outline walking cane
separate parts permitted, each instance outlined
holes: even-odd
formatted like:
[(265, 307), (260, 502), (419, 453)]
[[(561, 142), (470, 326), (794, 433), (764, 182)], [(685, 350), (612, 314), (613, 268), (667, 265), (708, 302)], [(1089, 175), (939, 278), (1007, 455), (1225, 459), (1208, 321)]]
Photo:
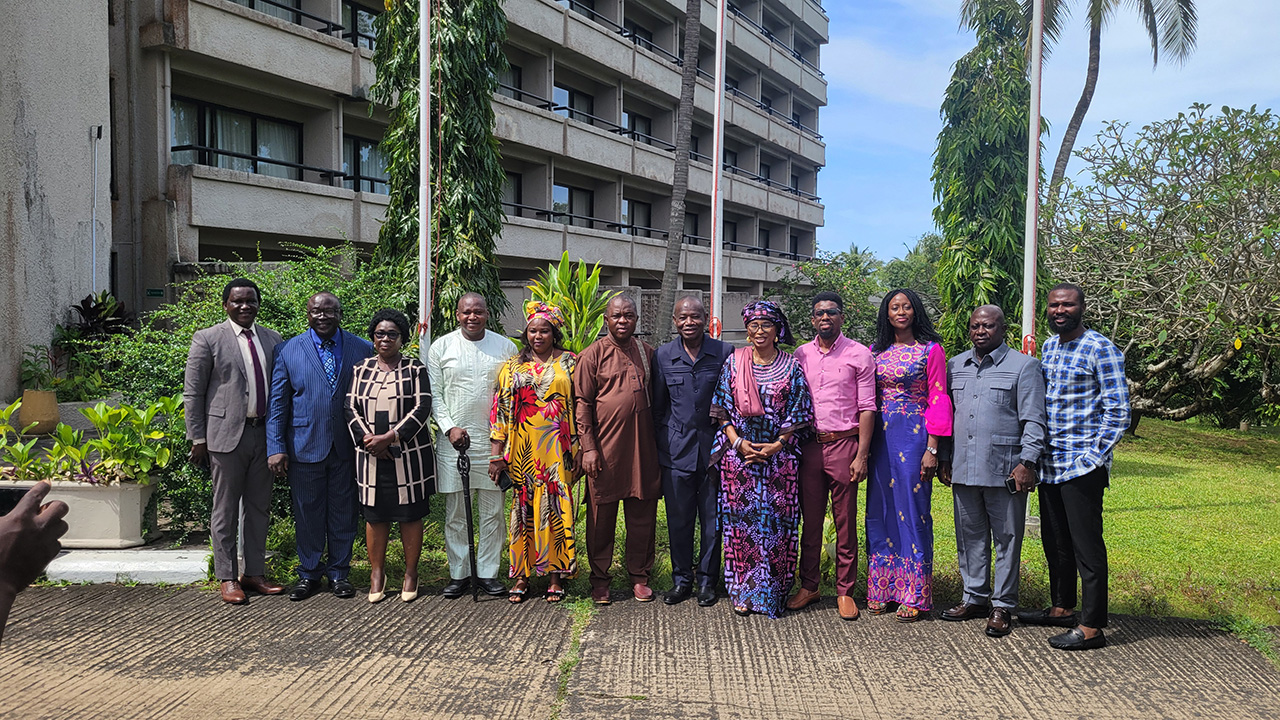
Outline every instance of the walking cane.
[(476, 552), (470, 481), (471, 462), (465, 449), (458, 453), (457, 468), (461, 477), (464, 496), (470, 568), (470, 581), (473, 597), (473, 602), (478, 602), (479, 586), (478, 581)]

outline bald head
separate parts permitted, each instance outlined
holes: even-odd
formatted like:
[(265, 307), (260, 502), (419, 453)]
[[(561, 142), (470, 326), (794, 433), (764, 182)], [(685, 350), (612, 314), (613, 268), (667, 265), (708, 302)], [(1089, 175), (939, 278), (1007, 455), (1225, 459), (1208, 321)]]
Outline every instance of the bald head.
[(700, 348), (706, 329), (707, 313), (704, 305), (699, 296), (687, 296), (677, 300), (674, 307), (673, 322), (685, 346), (696, 354), (696, 350)]
[(626, 343), (630, 341), (636, 329), (638, 321), (637, 303), (629, 297), (624, 295), (615, 295), (606, 306), (605, 319), (609, 334), (619, 343)]
[(485, 329), (490, 317), (486, 299), (483, 295), (475, 292), (467, 292), (457, 301), (456, 316), (461, 332), (465, 338), (474, 342), (484, 339)]
[(706, 310), (705, 305), (699, 297), (694, 295), (688, 295), (677, 300), (674, 307), (674, 312), (677, 317), (682, 310), (689, 311), (695, 311), (706, 315)]
[(984, 357), (997, 348), (1003, 343), (1007, 332), (1007, 324), (1002, 309), (994, 305), (984, 305), (975, 309), (972, 313), (968, 324), (969, 338), (973, 345), (975, 355), (980, 358)]

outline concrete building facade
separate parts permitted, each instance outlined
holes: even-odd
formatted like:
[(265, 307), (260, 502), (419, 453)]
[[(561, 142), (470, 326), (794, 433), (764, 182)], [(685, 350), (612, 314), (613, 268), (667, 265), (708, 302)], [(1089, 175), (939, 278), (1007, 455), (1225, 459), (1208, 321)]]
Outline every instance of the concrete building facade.
[[(26, 117), (66, 127), (59, 147), (41, 159), (42, 173), (84, 168), (90, 123), (106, 126), (99, 181), (101, 231), (96, 235), (111, 251), (99, 257), (104, 282), (132, 310), (152, 309), (169, 297), (173, 279), (190, 270), (191, 263), (255, 257), (280, 258), (286, 245), (349, 241), (371, 247), (376, 240), (388, 199), (378, 144), (387, 124), (386, 112), (370, 105), (367, 92), (375, 77), (373, 20), (383, 8), (381, 0), (111, 0), (84, 4), (63, 0), (18, 14), (20, 42), (6, 51), (4, 77), (34, 93), (37, 81), (58, 69), (66, 81), (93, 87), (44, 89), (39, 108), (27, 99)], [(508, 215), (498, 247), (504, 282), (515, 296), (539, 268), (563, 253), (602, 263), (602, 282), (653, 290), (660, 285), (669, 215), (684, 0), (506, 0), (510, 69), (492, 100), (508, 178), (504, 207)], [(827, 18), (817, 0), (744, 0), (732, 6), (727, 32), (725, 191), (727, 292), (758, 294), (797, 259), (812, 255), (824, 210), (817, 195), (817, 173), (825, 162), (818, 110), (827, 103), (818, 50), (827, 41)], [(714, 6), (705, 2), (681, 286), (692, 292), (710, 288), (711, 110)], [(44, 230), (6, 228), (6, 248), (27, 248)], [(74, 37), (77, 63), (66, 65), (67, 44), (50, 41), (39, 50), (28, 47), (56, 28), (59, 37)], [(57, 241), (74, 244), (79, 252), (88, 225), (61, 226)], [(59, 190), (83, 205), (87, 180), (68, 181)], [(12, 120), (22, 100), (1, 99), (4, 117)], [(49, 300), (53, 308), (67, 305), (84, 291)], [(15, 162), (7, 145), (0, 161), (8, 172)], [(45, 157), (66, 158), (65, 168), (48, 167)], [(28, 52), (50, 67), (34, 68)]]

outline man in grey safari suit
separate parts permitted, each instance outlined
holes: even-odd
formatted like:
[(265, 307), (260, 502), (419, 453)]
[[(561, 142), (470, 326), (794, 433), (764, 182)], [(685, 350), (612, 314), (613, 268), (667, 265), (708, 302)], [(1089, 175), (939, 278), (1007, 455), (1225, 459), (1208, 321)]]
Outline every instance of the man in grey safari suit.
[[(1047, 432), (1044, 377), (1038, 360), (1014, 351), (1005, 344), (1006, 322), (1001, 308), (988, 304), (974, 310), (967, 326), (973, 348), (948, 360), (948, 381), (954, 409), (952, 460), (942, 464), (941, 481), (951, 487), (954, 500), (958, 560), (964, 587), (962, 602), (940, 613), (943, 620), (956, 621), (987, 617), (986, 635), (999, 638), (1010, 633), (1011, 614), (1018, 603), (1020, 557), (1029, 490), (1035, 486)], [(991, 551), (994, 542), (996, 555), (993, 585)]]
[[(214, 568), (223, 601), (233, 604), (247, 603), (246, 589), (269, 595), (282, 594), (284, 588), (265, 579), (265, 555), (273, 477), (267, 462), (266, 426), (270, 388), (270, 362), (276, 346), (283, 341), (278, 332), (255, 324), (260, 302), (259, 288), (250, 280), (238, 278), (225, 285), (222, 297), (228, 320), (194, 334), (185, 369), (184, 398), (187, 437), (192, 443), (191, 462), (211, 468), (213, 491), (213, 505), (210, 529), (214, 555)], [(242, 550), (246, 566), (239, 573), (236, 548), (242, 504), (244, 521)]]

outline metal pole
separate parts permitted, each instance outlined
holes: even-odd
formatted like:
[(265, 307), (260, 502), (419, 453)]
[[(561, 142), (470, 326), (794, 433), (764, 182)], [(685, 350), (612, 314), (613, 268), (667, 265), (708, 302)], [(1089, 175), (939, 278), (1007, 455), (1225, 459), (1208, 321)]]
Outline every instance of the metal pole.
[(426, 361), (431, 340), (432, 286), (431, 269), (432, 229), (432, 195), (430, 191), (431, 159), (431, 115), (430, 0), (419, 0), (420, 31), (419, 38), (419, 122), (420, 164), (418, 198), (419, 203), (418, 222), (419, 281), (418, 286), (419, 308), (419, 352), (422, 362)]
[(98, 125), (90, 128), (90, 135), (92, 150), (92, 192), (91, 215), (91, 270), (92, 294), (96, 296), (98, 292), (97, 275), (97, 225), (96, 216), (98, 193), (98, 145), (102, 135), (102, 126)]
[(711, 296), (710, 310), (712, 336), (719, 338), (722, 330), (723, 262), (724, 222), (723, 211), (724, 139), (724, 116), (723, 112), (726, 84), (726, 40), (725, 29), (728, 0), (720, 0), (717, 8), (716, 31), (713, 123), (712, 198)]
[(1036, 315), (1036, 273), (1039, 199), (1038, 195), (1040, 164), (1039, 143), (1041, 116), (1040, 96), (1041, 92), (1041, 74), (1043, 47), (1043, 28), (1044, 0), (1033, 0), (1033, 10), (1030, 41), (1030, 85), (1029, 146), (1024, 241), (1023, 300), (1021, 321), (1023, 338), (1022, 351), (1029, 355), (1036, 355), (1035, 319)]

